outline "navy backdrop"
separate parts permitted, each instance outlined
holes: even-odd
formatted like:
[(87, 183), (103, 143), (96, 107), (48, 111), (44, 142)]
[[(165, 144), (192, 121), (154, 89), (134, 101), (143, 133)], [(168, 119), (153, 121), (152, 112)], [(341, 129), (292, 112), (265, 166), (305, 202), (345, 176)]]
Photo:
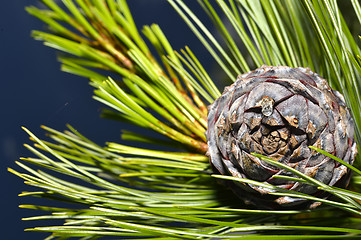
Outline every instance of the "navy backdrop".
[[(21, 179), (9, 173), (6, 168), (10, 167), (21, 170), (14, 162), (21, 156), (32, 156), (23, 146), (24, 143), (30, 143), (26, 134), (20, 127), (24, 126), (40, 137), (44, 137), (44, 131), (40, 129), (41, 124), (60, 130), (65, 130), (65, 124), (69, 123), (85, 135), (96, 142), (102, 144), (107, 141), (119, 141), (122, 124), (99, 118), (99, 114), (102, 105), (91, 99), (92, 90), (86, 79), (71, 75), (60, 71), (60, 65), (56, 60), (56, 54), (54, 50), (31, 38), (30, 33), (32, 29), (44, 30), (45, 24), (27, 14), (24, 9), (29, 4), (38, 5), (37, 1), (18, 0), (14, 1), (7, 1), (0, 9), (0, 59), (1, 87), (0, 102), (2, 111), (0, 129), (0, 154), (1, 212), (0, 225), (2, 229), (0, 239), (42, 239), (48, 234), (24, 232), (23, 229), (50, 223), (44, 222), (21, 221), (21, 217), (36, 216), (37, 212), (18, 208), (19, 204), (43, 203), (30, 197), (18, 197), (17, 195), (25, 190), (31, 190)], [(176, 50), (188, 45), (197, 52), (203, 62), (210, 62), (203, 48), (172, 8), (168, 4), (165, 0), (130, 0), (129, 3), (136, 21), (139, 27), (145, 24), (158, 23), (169, 38)], [(200, 9), (194, 1), (186, 1), (194, 7)]]

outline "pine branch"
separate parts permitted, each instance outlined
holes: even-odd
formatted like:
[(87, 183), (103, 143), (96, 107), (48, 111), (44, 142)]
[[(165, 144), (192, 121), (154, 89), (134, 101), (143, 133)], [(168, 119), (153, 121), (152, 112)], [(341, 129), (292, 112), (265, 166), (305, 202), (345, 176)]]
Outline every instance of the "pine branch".
[[(50, 10), (41, 10), (33, 7), (27, 8), (28, 12), (49, 24), (50, 28), (54, 30), (54, 34), (34, 31), (33, 36), (37, 39), (44, 41), (47, 45), (70, 54), (76, 57), (63, 57), (59, 59), (63, 64), (63, 70), (90, 78), (95, 89), (96, 99), (121, 113), (121, 118), (134, 124), (154, 130), (201, 152), (205, 152), (206, 107), (195, 89), (201, 90), (201, 94), (206, 95), (201, 85), (195, 81), (189, 81), (187, 76), (191, 76), (182, 66), (178, 57), (174, 54), (171, 46), (158, 26), (145, 27), (145, 34), (163, 58), (164, 54), (170, 54), (170, 59), (178, 64), (178, 69), (184, 73), (178, 77), (167, 61), (163, 61), (165, 69), (157, 62), (138, 32), (125, 1), (120, 1), (116, 3), (112, 1), (103, 2), (99, 1), (92, 3), (85, 1), (76, 1), (83, 11), (79, 11), (75, 3), (68, 1), (64, 2), (69, 14), (61, 9), (52, 0), (44, 1)], [(116, 79), (107, 79), (108, 77), (97, 73), (96, 69), (105, 69), (116, 74)], [(162, 117), (159, 119), (147, 113), (150, 109), (154, 110)], [(214, 87), (213, 82), (208, 78), (204, 78), (203, 84)], [(72, 25), (77, 31), (72, 32), (62, 27), (64, 25)], [(212, 101), (211, 97), (207, 96), (208, 100)], [(193, 60), (197, 61), (193, 55)], [(193, 101), (188, 95), (192, 96)]]

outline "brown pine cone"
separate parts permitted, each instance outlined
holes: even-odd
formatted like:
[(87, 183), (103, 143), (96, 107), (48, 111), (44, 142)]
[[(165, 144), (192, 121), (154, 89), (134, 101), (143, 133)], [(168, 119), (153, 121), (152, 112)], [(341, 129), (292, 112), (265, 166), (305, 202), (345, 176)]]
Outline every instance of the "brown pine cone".
[[(331, 186), (346, 187), (350, 175), (347, 167), (321, 154), (312, 150), (307, 146), (314, 146), (334, 155), (348, 163), (352, 164), (357, 153), (356, 144), (354, 138), (354, 124), (350, 113), (345, 104), (343, 96), (338, 92), (330, 88), (326, 80), (306, 68), (300, 68), (263, 66), (255, 70), (239, 76), (236, 82), (225, 89), (222, 95), (209, 107), (207, 136), (210, 161), (216, 172), (226, 175), (254, 180), (271, 184), (278, 187), (325, 198), (325, 194), (313, 186), (274, 177), (278, 175), (291, 176), (295, 177), (291, 173), (268, 164), (249, 153), (258, 153), (283, 163), (321, 182)], [(288, 207), (300, 205), (313, 204), (309, 200), (297, 198), (272, 196), (268, 194), (270, 190), (251, 184), (232, 183), (231, 187), (235, 193), (247, 202), (269, 208)]]

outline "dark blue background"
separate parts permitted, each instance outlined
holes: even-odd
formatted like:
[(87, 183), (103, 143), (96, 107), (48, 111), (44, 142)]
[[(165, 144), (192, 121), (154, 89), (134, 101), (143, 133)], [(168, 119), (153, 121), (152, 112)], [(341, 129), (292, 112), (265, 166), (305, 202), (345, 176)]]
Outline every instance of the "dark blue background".
[[(31, 143), (25, 132), (21, 130), (21, 126), (25, 126), (38, 136), (44, 138), (44, 132), (39, 125), (45, 125), (60, 130), (65, 130), (65, 124), (69, 123), (86, 136), (100, 144), (109, 141), (119, 141), (120, 131), (123, 127), (121, 123), (101, 119), (99, 115), (102, 105), (91, 98), (93, 89), (89, 85), (86, 79), (71, 75), (60, 71), (60, 65), (56, 60), (56, 53), (53, 49), (43, 46), (42, 42), (36, 41), (29, 36), (32, 29), (44, 30), (46, 25), (26, 13), (24, 7), (30, 4), (37, 5), (37, 1), (14, 0), (5, 2), (0, 9), (0, 54), (1, 92), (0, 96), (1, 108), (0, 152), (1, 213), (0, 224), (2, 228), (0, 239), (42, 239), (49, 234), (24, 232), (23, 229), (50, 223), (45, 222), (21, 221), (21, 218), (35, 215), (39, 212), (17, 208), (19, 204), (39, 203), (39, 200), (29, 197), (18, 197), (17, 195), (23, 191), (30, 190), (21, 179), (9, 173), (6, 168), (10, 167), (22, 171), (14, 162), (21, 156), (33, 156), (23, 147), (23, 143)], [(145, 24), (159, 23), (176, 50), (188, 45), (196, 52), (204, 62), (209, 60), (203, 48), (172, 8), (168, 4), (165, 0), (130, 0), (129, 3), (136, 21), (139, 27)], [(199, 9), (195, 1), (185, 1)]]

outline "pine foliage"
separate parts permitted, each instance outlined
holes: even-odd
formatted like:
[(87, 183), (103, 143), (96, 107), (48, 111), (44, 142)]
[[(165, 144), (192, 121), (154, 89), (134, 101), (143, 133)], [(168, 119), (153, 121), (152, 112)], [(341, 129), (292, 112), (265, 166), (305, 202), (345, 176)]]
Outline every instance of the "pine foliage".
[[(252, 183), (272, 189), (274, 195), (299, 197), (321, 202), (322, 206), (311, 210), (262, 210), (243, 204), (227, 189), (220, 185), (218, 181), (251, 181), (212, 174), (206, 154), (207, 106), (220, 96), (221, 90), (216, 87), (212, 78), (196, 57), (196, 53), (187, 47), (175, 51), (158, 25), (145, 26), (139, 31), (125, 0), (43, 0), (44, 8), (28, 7), (27, 11), (47, 24), (49, 32), (33, 31), (34, 38), (63, 53), (59, 56), (63, 71), (88, 78), (94, 89), (94, 99), (106, 105), (103, 116), (155, 131), (155, 138), (126, 131), (121, 136), (130, 146), (111, 142), (104, 147), (96, 144), (69, 126), (64, 133), (44, 126), (49, 138), (43, 141), (26, 129), (35, 145), (25, 145), (33, 155), (17, 163), (22, 170), (8, 170), (25, 180), (26, 184), (37, 188), (37, 191), (23, 192), (20, 196), (31, 196), (49, 199), (49, 206), (25, 205), (20, 207), (39, 210), (39, 215), (24, 220), (61, 219), (65, 224), (57, 226), (37, 227), (26, 230), (50, 232), (48, 239), (97, 239), (110, 237), (121, 239), (128, 237), (139, 239), (227, 239), (233, 238), (266, 239), (361, 238), (361, 205), (359, 156), (354, 167), (348, 166), (354, 173), (348, 190), (328, 186), (268, 158), (260, 156), (263, 160), (294, 173), (298, 178), (293, 180), (313, 185), (332, 194), (333, 198), (326, 200), (253, 181)], [(226, 79), (234, 81), (238, 75), (263, 65), (287, 65), (293, 67), (307, 67), (328, 79), (331, 86), (343, 93), (354, 118), (358, 144), (361, 139), (361, 79), (361, 60), (359, 32), (361, 20), (361, 6), (357, 0), (351, 0), (347, 8), (335, 0), (213, 0), (197, 0), (210, 19), (201, 19), (181, 0), (167, 0), (207, 49), (210, 57), (224, 73)], [(217, 36), (209, 30), (203, 22), (210, 20), (218, 30)], [(51, 207), (54, 201), (63, 202), (65, 207)], [(141, 143), (144, 147), (131, 147), (132, 140)], [(350, 24), (358, 23), (356, 29)]]

